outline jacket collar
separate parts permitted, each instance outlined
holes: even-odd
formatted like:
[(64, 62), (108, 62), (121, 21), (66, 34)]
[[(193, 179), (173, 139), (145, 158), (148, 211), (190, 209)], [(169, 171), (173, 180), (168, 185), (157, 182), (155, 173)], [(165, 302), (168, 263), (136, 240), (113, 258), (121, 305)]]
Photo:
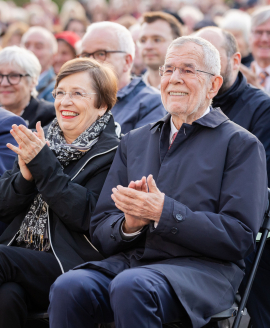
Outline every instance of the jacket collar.
[(241, 95), (243, 91), (247, 85), (247, 81), (244, 75), (239, 71), (238, 75), (233, 85), (224, 93), (220, 95), (215, 96), (213, 100), (213, 105), (216, 107), (221, 107), (226, 114), (226, 110), (231, 108), (233, 103), (235, 103)]
[[(229, 119), (221, 110), (220, 108), (212, 108), (210, 105), (210, 112), (204, 116), (197, 120), (192, 123), (193, 127), (195, 125), (199, 125), (204, 126), (210, 128), (215, 128), (217, 127)], [(169, 122), (171, 116), (172, 115), (168, 114), (160, 120), (155, 123), (151, 124), (151, 128), (150, 129), (152, 134), (153, 134), (165, 124)]]
[(39, 90), (44, 87), (47, 86), (48, 82), (54, 78), (55, 77), (55, 73), (54, 72), (53, 67), (51, 67), (45, 72), (47, 73), (43, 75), (39, 81), (37, 86), (36, 89)]
[(145, 83), (143, 82), (141, 77), (134, 77), (129, 84), (121, 89), (117, 92), (117, 99), (119, 100), (123, 98), (132, 92), (139, 83), (142, 82), (145, 86)]

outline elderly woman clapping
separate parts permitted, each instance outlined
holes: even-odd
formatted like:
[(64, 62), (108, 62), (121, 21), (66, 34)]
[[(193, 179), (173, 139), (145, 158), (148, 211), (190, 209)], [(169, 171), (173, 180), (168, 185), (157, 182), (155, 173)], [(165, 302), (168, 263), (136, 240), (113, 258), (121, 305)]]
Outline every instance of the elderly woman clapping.
[(53, 104), (47, 101), (37, 99), (36, 97), (38, 94), (35, 87), (38, 83), (39, 76), (41, 71), (41, 67), (38, 59), (31, 51), (15, 46), (10, 46), (0, 51), (0, 102), (1, 106), (17, 115), (22, 117), (26, 122), (29, 128), (35, 128), (37, 122), (41, 121), (42, 126), (49, 124), (55, 117), (55, 110)]
[(57, 77), (54, 93), (55, 101), (56, 117), (47, 130), (43, 131), (41, 124), (37, 123), (37, 132), (33, 132), (25, 127), (13, 125), (11, 132), (20, 147), (7, 144), (9, 148), (18, 154), (18, 162), (11, 171), (7, 171), (0, 179), (0, 220), (10, 224), (0, 238), (0, 327), (23, 327), (27, 316), (27, 309), (32, 308), (47, 310), (49, 289), (56, 278), (62, 273), (85, 261), (102, 259), (101, 255), (91, 244), (88, 233), (90, 219), (117, 148), (119, 140), (115, 133), (114, 121), (110, 111), (116, 100), (117, 80), (112, 70), (108, 67), (90, 59), (74, 59), (63, 66)]

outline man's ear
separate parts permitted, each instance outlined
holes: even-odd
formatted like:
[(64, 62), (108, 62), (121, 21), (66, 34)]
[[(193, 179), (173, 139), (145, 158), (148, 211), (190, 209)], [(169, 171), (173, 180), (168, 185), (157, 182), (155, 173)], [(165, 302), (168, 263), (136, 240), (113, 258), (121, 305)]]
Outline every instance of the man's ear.
[(123, 68), (123, 72), (131, 71), (130, 70), (132, 66), (133, 62), (132, 56), (130, 54), (126, 54), (125, 57), (125, 63)]
[(233, 63), (233, 70), (238, 72), (240, 68), (241, 60), (241, 56), (240, 52), (236, 52), (232, 57)]
[(213, 99), (215, 97), (219, 90), (222, 85), (223, 81), (223, 80), (222, 76), (218, 75), (217, 75), (211, 78), (211, 84), (207, 94), (207, 99)]

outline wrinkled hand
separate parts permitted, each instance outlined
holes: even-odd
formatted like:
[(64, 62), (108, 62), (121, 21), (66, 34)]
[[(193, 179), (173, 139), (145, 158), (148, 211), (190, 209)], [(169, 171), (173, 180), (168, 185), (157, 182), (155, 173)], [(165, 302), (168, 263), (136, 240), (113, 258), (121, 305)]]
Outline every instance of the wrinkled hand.
[(32, 175), (26, 165), (37, 155), (47, 142), (46, 142), (43, 130), (39, 121), (36, 126), (37, 132), (33, 132), (22, 125), (18, 126), (16, 124), (12, 125), (12, 130), (10, 131), (12, 135), (17, 142), (19, 146), (19, 148), (9, 143), (8, 142), (7, 147), (13, 151), (18, 154), (18, 161), (20, 168), (20, 170), (24, 178), (29, 181), (32, 181), (33, 179)]
[(260, 83), (258, 76), (256, 75), (256, 71), (254, 62), (252, 62), (251, 65), (250, 69), (245, 66), (242, 63), (240, 66), (240, 70), (246, 78), (248, 83), (249, 83), (258, 88), (263, 89)]
[[(119, 185), (115, 188), (112, 189), (113, 193), (111, 197), (115, 203), (116, 207), (122, 211), (125, 215), (125, 221), (123, 227), (123, 231), (126, 233), (131, 233), (137, 231), (146, 225), (150, 223), (151, 220), (159, 222), (160, 217), (163, 209), (164, 199), (165, 195), (159, 191), (154, 180), (152, 175), (148, 175), (147, 182), (144, 176), (141, 181), (131, 182), (128, 188)], [(149, 189), (147, 191), (147, 184)]]

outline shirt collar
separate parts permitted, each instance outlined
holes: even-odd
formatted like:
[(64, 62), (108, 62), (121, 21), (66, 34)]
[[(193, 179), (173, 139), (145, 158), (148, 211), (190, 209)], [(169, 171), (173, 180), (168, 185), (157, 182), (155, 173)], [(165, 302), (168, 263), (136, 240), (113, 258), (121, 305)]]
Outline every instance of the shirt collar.
[(117, 94), (117, 98), (118, 100), (126, 96), (131, 93), (134, 89), (142, 80), (142, 78), (140, 77), (134, 77), (129, 84), (122, 88), (123, 89), (118, 90)]
[[(142, 76), (142, 79), (144, 83), (148, 86), (154, 87), (150, 85), (149, 80), (149, 74), (147, 70)], [(161, 85), (159, 84), (157, 88), (153, 87), (156, 89), (160, 90)]]
[[(179, 133), (178, 132), (178, 131), (173, 122), (172, 117), (171, 115), (170, 121), (170, 125), (171, 129), (170, 134), (170, 141), (171, 141), (175, 132)], [(199, 119), (203, 117), (209, 113), (210, 111), (210, 106), (208, 106), (208, 107), (203, 114)]]
[(261, 68), (256, 61), (254, 62), (255, 64), (256, 75), (259, 75), (260, 73), (265, 71), (266, 72), (270, 75), (270, 65), (265, 68)]

